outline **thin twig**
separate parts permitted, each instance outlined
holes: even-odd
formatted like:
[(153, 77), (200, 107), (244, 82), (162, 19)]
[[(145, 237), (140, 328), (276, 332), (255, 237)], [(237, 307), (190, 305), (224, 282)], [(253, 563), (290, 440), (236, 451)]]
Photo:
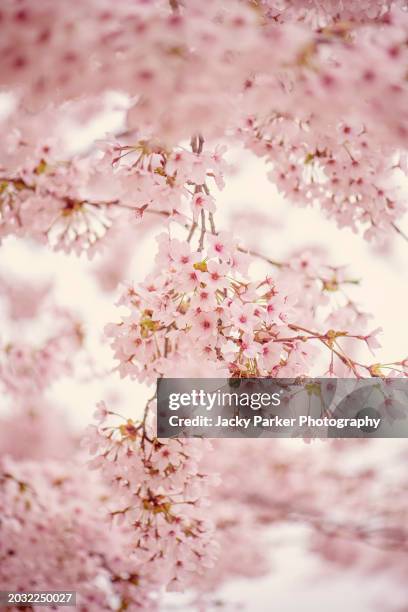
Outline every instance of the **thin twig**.
[(203, 249), (204, 247), (204, 238), (206, 233), (205, 218), (205, 214), (203, 209), (201, 209), (201, 231), (198, 250), (200, 253)]
[(407, 234), (406, 234), (394, 223), (391, 224), (395, 230), (404, 240), (408, 242), (408, 238)]
[(202, 135), (200, 134), (196, 134), (191, 137), (191, 141), (190, 142), (192, 151), (199, 156), (202, 152), (204, 143), (204, 139)]
[(209, 213), (209, 218), (211, 230), (211, 233), (214, 235), (216, 235), (216, 231), (215, 227), (214, 216), (212, 212)]
[(197, 227), (197, 223), (194, 221), (191, 226), (191, 228), (188, 235), (187, 240), (188, 243), (190, 243), (193, 236)]
[(241, 252), (260, 259), (276, 267), (280, 268), (286, 266), (288, 266), (288, 264), (274, 260), (273, 260), (266, 256), (251, 249), (245, 249), (241, 247), (238, 247), (238, 250)]

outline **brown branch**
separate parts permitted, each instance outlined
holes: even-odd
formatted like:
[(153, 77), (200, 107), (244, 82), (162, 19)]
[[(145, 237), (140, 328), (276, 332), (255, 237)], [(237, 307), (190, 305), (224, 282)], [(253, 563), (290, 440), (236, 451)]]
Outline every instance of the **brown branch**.
[(190, 243), (193, 236), (197, 227), (197, 223), (195, 222), (193, 222), (190, 229), (187, 239), (187, 242)]
[(203, 209), (201, 209), (201, 231), (198, 250), (200, 252), (203, 250), (204, 246), (204, 238), (206, 233), (205, 218), (205, 214)]
[(273, 260), (266, 256), (251, 249), (245, 249), (241, 247), (238, 247), (238, 250), (243, 253), (247, 254), (260, 259), (264, 261), (269, 264), (279, 268), (286, 266), (288, 266), (288, 264), (274, 260)]
[(215, 235), (217, 234), (215, 226), (214, 217), (213, 213), (211, 211), (209, 214), (209, 218), (211, 230), (211, 232), (214, 236)]
[(407, 242), (408, 242), (408, 238), (407, 234), (400, 229), (395, 223), (391, 223), (392, 226), (399, 235)]

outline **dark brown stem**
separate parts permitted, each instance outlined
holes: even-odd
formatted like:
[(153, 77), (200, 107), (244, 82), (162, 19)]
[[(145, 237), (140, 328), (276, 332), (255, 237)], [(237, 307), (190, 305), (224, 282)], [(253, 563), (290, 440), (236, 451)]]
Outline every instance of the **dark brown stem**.
[(197, 134), (193, 136), (192, 137), (190, 142), (192, 151), (199, 156), (202, 152), (204, 143), (204, 139), (201, 134)]
[(408, 238), (407, 234), (400, 229), (395, 223), (392, 223), (391, 225), (400, 236), (407, 242), (408, 242)]
[(195, 222), (193, 222), (190, 229), (187, 239), (187, 242), (190, 243), (193, 236), (197, 227), (197, 223)]
[(209, 213), (209, 218), (211, 230), (211, 233), (214, 235), (216, 235), (216, 230), (214, 221), (214, 217), (212, 212)]
[(203, 250), (204, 246), (204, 238), (206, 233), (205, 218), (205, 214), (203, 208), (201, 211), (201, 231), (198, 250), (200, 252)]

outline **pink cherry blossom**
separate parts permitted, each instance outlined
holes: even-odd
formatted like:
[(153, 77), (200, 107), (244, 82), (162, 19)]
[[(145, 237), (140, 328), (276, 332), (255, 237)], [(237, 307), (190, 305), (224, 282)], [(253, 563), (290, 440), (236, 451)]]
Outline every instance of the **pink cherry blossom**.
[[(311, 226), (305, 228), (309, 245), (290, 243), (285, 253), (276, 252), (274, 237), (285, 223), (274, 218), (274, 198), (265, 193), (263, 210), (256, 211), (251, 197), (262, 195), (255, 174), (242, 214), (230, 178), (240, 171), (240, 153), (259, 158), (258, 166), (287, 205), (316, 208), (331, 222), (374, 244), (386, 260), (395, 242), (408, 240), (403, 227), (406, 204), (408, 113), (408, 16), (406, 0), (230, 0), (116, 0), (73, 0), (68, 4), (51, 0), (2, 0), (0, 16), (0, 242), (6, 254), (0, 263), (0, 590), (76, 590), (78, 612), (162, 610), (165, 591), (186, 591), (192, 607), (209, 610), (220, 604), (214, 591), (229, 581), (266, 575), (272, 550), (279, 568), (280, 542), (267, 547), (270, 530), (302, 526), (306, 536), (295, 544), (311, 557), (319, 588), (324, 589), (333, 573), (351, 569), (359, 581), (391, 581), (376, 608), (397, 611), (390, 594), (400, 588), (406, 608), (406, 450), (373, 439), (320, 441), (310, 426), (306, 446), (293, 440), (213, 440), (158, 438), (156, 393), (141, 404), (140, 397), (162, 377), (231, 378), (251, 390), (252, 379), (328, 377), (323, 395), (336, 389), (337, 378), (384, 380), (381, 410), (387, 427), (404, 416), (403, 392), (408, 360), (396, 355), (385, 362), (378, 352), (380, 327), (369, 332), (370, 314), (363, 311), (364, 279), (355, 278), (351, 249), (344, 247), (345, 261), (332, 262)], [(14, 277), (14, 248), (27, 250), (26, 281)], [(86, 287), (64, 271), (71, 263), (87, 277)], [(37, 257), (52, 262), (50, 277), (40, 278)], [(74, 416), (89, 423), (83, 433), (72, 423)]]

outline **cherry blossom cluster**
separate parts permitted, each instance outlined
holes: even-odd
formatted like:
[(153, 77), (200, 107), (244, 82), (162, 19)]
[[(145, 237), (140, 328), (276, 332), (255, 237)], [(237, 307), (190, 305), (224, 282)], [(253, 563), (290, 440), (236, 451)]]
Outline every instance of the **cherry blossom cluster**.
[[(216, 0), (198, 5), (194, 2), (132, 2), (121, 0), (112, 8), (108, 2), (76, 1), (70, 14), (48, 0), (34, 6), (30, 3), (7, 0), (2, 7), (2, 26), (6, 34), (2, 43), (2, 87), (14, 91), (36, 109), (52, 101), (70, 100), (83, 96), (96, 96), (107, 89), (127, 92), (136, 99), (129, 114), (133, 125), (160, 126), (160, 133), (177, 133), (177, 139), (189, 136), (207, 112), (206, 122), (210, 130), (220, 129), (222, 119), (227, 121), (232, 108), (229, 95), (245, 94), (249, 89), (249, 102), (268, 90), (280, 94), (275, 104), (283, 100), (299, 110), (299, 95), (309, 92), (309, 97), (302, 100), (302, 107), (312, 110), (317, 101), (322, 102), (328, 97), (330, 88), (344, 86), (342, 99), (333, 99), (329, 108), (319, 108), (327, 116), (336, 115), (339, 109), (346, 111), (357, 80), (364, 85), (365, 70), (373, 64), (371, 55), (369, 65), (367, 51), (374, 51), (381, 64), (382, 88), (403, 80), (407, 15), (397, 7), (399, 2), (374, 2), (364, 3), (359, 12), (369, 11), (379, 18), (363, 23), (348, 21), (347, 10), (358, 12), (357, 2), (345, 7), (341, 19), (326, 29), (313, 25), (300, 23), (296, 17), (280, 24), (266, 3), (231, 2), (227, 5)], [(375, 77), (368, 80), (367, 95), (378, 102), (375, 108), (369, 99), (353, 97), (361, 121), (363, 108), (385, 115), (393, 128), (402, 127), (402, 119), (380, 104), (382, 93), (375, 88)], [(285, 90), (284, 83), (274, 81), (286, 67), (286, 75), (297, 74), (300, 81), (292, 93)], [(305, 9), (309, 3), (284, 3)], [(401, 84), (400, 101), (402, 111), (405, 89)], [(257, 79), (268, 81), (256, 87)], [(259, 112), (265, 107), (252, 105)], [(385, 73), (386, 67), (393, 68), (390, 74)], [(172, 105), (177, 99), (177, 113)]]
[(92, 202), (80, 194), (85, 190), (89, 171), (85, 171), (75, 161), (52, 168), (42, 158), (39, 163), (29, 168), (24, 168), (13, 176), (3, 176), (1, 184), (1, 235), (15, 234), (19, 236), (28, 235), (66, 252), (73, 250), (79, 254), (84, 248), (91, 250), (96, 241), (109, 229), (111, 222), (106, 213), (104, 202)]
[[(194, 587), (208, 601), (211, 590), (220, 586), (224, 581), (238, 576), (257, 577), (269, 569), (264, 531), (267, 526), (294, 523), (307, 525), (311, 532), (307, 546), (331, 564), (353, 566), (355, 572), (392, 576), (395, 581), (403, 584), (406, 566), (404, 517), (406, 513), (403, 484), (405, 477), (402, 460), (400, 472), (394, 468), (392, 483), (389, 478), (390, 458), (381, 463), (361, 461), (375, 441), (339, 441), (319, 447), (287, 448), (285, 444), (263, 440), (226, 440), (214, 442), (211, 452), (204, 452), (200, 470), (209, 473), (219, 472), (223, 485), (211, 488), (211, 504), (206, 509), (217, 526), (217, 563), (197, 576), (194, 569), (197, 559), (183, 569), (179, 565), (172, 573), (180, 576), (182, 585), (187, 577), (194, 580)], [(18, 452), (4, 445), (0, 436), (0, 502), (3, 520), (0, 529), (1, 585), (12, 585), (15, 590), (66, 588), (66, 580), (77, 590), (78, 606), (81, 611), (112, 610), (127, 605), (129, 609), (154, 610), (160, 603), (159, 590), (170, 574), (154, 556), (155, 544), (146, 563), (147, 546), (134, 548), (135, 536), (142, 533), (119, 512), (117, 485), (109, 488), (107, 479), (99, 480), (99, 472), (84, 472), (83, 458), (72, 456), (72, 448), (55, 460), (50, 432), (46, 435), (42, 428), (44, 446), (22, 448)], [(190, 560), (186, 541), (171, 545), (167, 540), (161, 542), (168, 558), (174, 559), (177, 549), (184, 549), (182, 561)], [(96, 413), (102, 430), (114, 416), (103, 404)], [(354, 460), (359, 456), (359, 467), (347, 470), (344, 466), (345, 454)], [(114, 519), (107, 524), (99, 509), (107, 504), (111, 509)], [(91, 429), (89, 442), (108, 447)], [(67, 443), (71, 432), (60, 420), (60, 436), (64, 431)], [(15, 420), (8, 428), (9, 436), (17, 432)], [(131, 429), (130, 424), (124, 419), (121, 427)], [(166, 451), (167, 440), (160, 450)], [(243, 469), (246, 479), (239, 478)], [(393, 500), (392, 508), (388, 502), (391, 495)], [(44, 532), (48, 544), (44, 547)], [(168, 477), (163, 486), (168, 487)]]
[[(348, 293), (360, 281), (313, 249), (292, 251), (287, 260), (276, 260), (258, 249), (256, 232), (246, 241), (215, 226), (216, 191), (222, 189), (229, 170), (227, 153), (243, 146), (265, 161), (269, 178), (286, 198), (300, 206), (317, 205), (340, 226), (364, 233), (365, 238), (387, 241), (394, 232), (404, 236), (400, 223), (406, 207), (402, 185), (408, 174), (408, 12), (405, 0), (205, 0), (71, 0), (70, 4), (48, 0), (2, 0), (0, 16), (0, 241), (16, 236), (37, 249), (39, 243), (66, 254), (106, 254), (93, 270), (102, 289), (112, 291), (123, 279), (138, 243), (156, 228), (157, 253), (153, 269), (127, 285), (119, 301), (121, 320), (106, 327), (120, 376), (152, 386), (160, 377), (363, 377), (408, 377), (408, 359), (380, 364), (375, 356), (381, 330), (368, 328), (369, 317)], [(327, 561), (393, 575), (402, 584), (407, 568), (406, 483), (405, 454), (363, 467), (352, 460), (369, 448), (381, 449), (370, 441), (336, 441), (317, 447), (313, 430), (300, 448), (261, 440), (215, 440), (159, 439), (155, 432), (156, 396), (142, 409), (134, 399), (129, 419), (113, 401), (100, 402), (82, 445), (49, 395), (53, 383), (65, 375), (84, 383), (84, 364), (77, 359), (88, 349), (78, 317), (48, 301), (49, 284), (25, 285), (0, 274), (0, 314), (5, 323), (0, 340), (0, 590), (76, 589), (79, 612), (157, 610), (163, 589), (206, 594), (230, 578), (258, 576), (268, 569), (264, 529), (287, 522), (305, 524), (310, 532), (309, 547)], [(122, 126), (80, 146), (70, 141), (112, 109), (121, 113)], [(384, 409), (389, 422), (402, 415), (391, 393), (384, 395)], [(267, 271), (251, 272), (260, 263)]]
[(108, 530), (103, 517), (98, 509), (100, 504), (109, 494), (102, 484), (83, 468), (83, 464), (68, 459), (58, 462), (49, 459), (45, 461), (15, 460), (3, 455), (0, 459), (0, 504), (2, 519), (0, 526), (0, 582), (3, 587), (18, 591), (65, 589), (68, 583), (77, 593), (77, 608), (82, 612), (109, 611), (122, 608), (156, 610), (157, 597), (151, 583), (147, 588), (138, 572), (138, 563), (129, 555), (128, 542), (130, 535), (126, 530), (112, 527)]
[[(67, 253), (73, 251), (79, 254), (84, 250), (92, 257), (101, 240), (114, 222), (118, 200), (109, 200), (103, 190), (105, 183), (102, 173), (105, 165), (95, 158), (75, 158), (65, 162), (58, 161), (48, 152), (42, 150), (42, 156), (30, 160), (10, 174), (4, 174), (1, 178), (1, 207), (0, 212), (1, 226), (1, 238), (10, 234), (31, 237), (42, 243), (47, 243), (56, 250), (61, 250)], [(133, 211), (136, 220), (138, 210)]]
[(354, 233), (365, 227), (364, 236), (368, 239), (384, 240), (392, 231), (399, 231), (396, 223), (405, 211), (405, 196), (402, 179), (407, 172), (405, 152), (396, 153), (391, 147), (377, 144), (373, 135), (363, 124), (341, 123), (333, 126), (333, 131), (322, 130), (315, 116), (299, 121), (280, 115), (272, 115), (259, 124), (252, 120), (248, 124), (248, 146), (258, 155), (265, 158), (272, 167), (267, 176), (291, 202), (303, 207), (319, 204), (328, 218), (333, 218), (340, 227), (351, 227)]
[(186, 217), (196, 220), (202, 209), (214, 211), (215, 205), (209, 190), (209, 183), (214, 183), (219, 189), (223, 187), (222, 171), (227, 167), (222, 157), (225, 147), (217, 147), (211, 152), (202, 152), (202, 141), (197, 137), (193, 142), (193, 152), (181, 146), (169, 151), (153, 141), (141, 139), (132, 144), (107, 143), (92, 156), (79, 156), (64, 163), (55, 159), (55, 153), (45, 147), (36, 158), (31, 159), (9, 175), (0, 173), (0, 238), (14, 233), (19, 236), (29, 236), (54, 248), (68, 253), (72, 251), (78, 254), (85, 250), (90, 257), (102, 246), (109, 246), (109, 241), (101, 241), (113, 226), (123, 233), (128, 223), (135, 227), (144, 217), (145, 212), (163, 216), (175, 215), (181, 223)]
[[(61, 123), (70, 115), (83, 125), (106, 106), (104, 94), (114, 90), (128, 96), (123, 105), (127, 130), (141, 130), (163, 150), (175, 147), (200, 129), (206, 141), (243, 143), (272, 163), (271, 177), (285, 195), (301, 204), (318, 203), (337, 222), (365, 232), (367, 238), (384, 238), (395, 232), (405, 208), (403, 195), (395, 188), (396, 179), (406, 175), (407, 93), (406, 79), (408, 15), (403, 2), (324, 2), (262, 1), (156, 2), (121, 0), (114, 5), (94, 0), (76, 1), (69, 12), (49, 0), (36, 4), (6, 0), (2, 7), (0, 27), (5, 30), (0, 49), (1, 89), (14, 95), (14, 107), (6, 117), (2, 159), (5, 166), (20, 148), (25, 155), (47, 145), (42, 135), (46, 124), (49, 141), (61, 137)], [(64, 243), (79, 240), (78, 249), (91, 247), (112, 223), (103, 203), (88, 199), (83, 193), (87, 180), (77, 168), (64, 170), (61, 180), (72, 184), (71, 189), (61, 189), (53, 172), (46, 172), (41, 181), (51, 185), (42, 198), (36, 189), (27, 199), (20, 177), (11, 177), (2, 184), (7, 196), (1, 216), (10, 231), (19, 232), (18, 212), (9, 199), (24, 200), (21, 223), (33, 225), (33, 233), (51, 231)], [(150, 182), (141, 181), (138, 190), (144, 205), (149, 198)], [(43, 161), (39, 156), (30, 171), (43, 172)], [(106, 182), (114, 183), (118, 176), (104, 168)], [(31, 112), (42, 129), (33, 127)], [(128, 146), (137, 148), (138, 139)]]
[(261, 0), (260, 2), (256, 2), (257, 6), (262, 8), (265, 13), (271, 18), (281, 21), (296, 21), (309, 22), (316, 26), (324, 26), (328, 24), (342, 22), (363, 22), (379, 20), (394, 6), (404, 6), (404, 1), (398, 2), (391, 0), (366, 0), (358, 1), (314, 0)]
[[(160, 590), (192, 588), (204, 606), (211, 590), (238, 576), (257, 577), (269, 570), (264, 527), (288, 521), (307, 525), (310, 529), (309, 548), (333, 563), (353, 563), (357, 570), (383, 572), (384, 563), (398, 582), (404, 570), (404, 498), (398, 473), (393, 486), (378, 488), (379, 477), (386, 479), (379, 466), (356, 472), (352, 477), (344, 472), (344, 453), (362, 452), (368, 442), (327, 444), (325, 452), (312, 453), (310, 446), (289, 454), (285, 446), (258, 440), (223, 440), (209, 444), (199, 440), (162, 440), (155, 438), (153, 414), (156, 402), (149, 401), (144, 415), (125, 419), (101, 401), (95, 416), (99, 424), (90, 426), (82, 443), (93, 455), (90, 472), (86, 467), (86, 458), (78, 449), (78, 439), (56, 406), (39, 393), (22, 395), (17, 387), (4, 387), (11, 400), (9, 415), (0, 419), (0, 505), (3, 519), (0, 526), (0, 584), (16, 590), (63, 589), (68, 584), (77, 591), (80, 612), (120, 609), (160, 610)], [(324, 309), (327, 299), (340, 287), (347, 287), (347, 273), (322, 263), (310, 253), (304, 253), (291, 260), (291, 282), (303, 283), (304, 293), (319, 295)], [(162, 236), (159, 260), (170, 247), (180, 250), (180, 244)], [(355, 310), (348, 304), (351, 313), (338, 313), (339, 320), (357, 323)], [(226, 243), (226, 235), (210, 235), (210, 244)], [(200, 264), (205, 251), (190, 251), (190, 256)], [(38, 317), (44, 303), (39, 299), (31, 316)], [(307, 302), (303, 312), (312, 312), (316, 305)], [(391, 494), (395, 502), (391, 510), (386, 503)], [(232, 277), (243, 278), (243, 272), (232, 271)], [(243, 471), (247, 476), (244, 482), (236, 480)], [(241, 271), (246, 257), (240, 250)], [(224, 257), (216, 247), (217, 261)]]
[(100, 422), (99, 426), (91, 425), (83, 442), (95, 456), (91, 462), (91, 467), (100, 471), (103, 479), (113, 490), (114, 496), (110, 504), (109, 514), (115, 524), (127, 526), (131, 532), (129, 545), (146, 574), (155, 576), (157, 583), (171, 590), (181, 590), (189, 586), (215, 562), (218, 547), (212, 522), (208, 515), (207, 500), (210, 488), (218, 483), (215, 475), (201, 470), (202, 457), (210, 449), (200, 441), (160, 440), (156, 438), (147, 410), (153, 408), (150, 401), (146, 408), (145, 417), (139, 421), (124, 418), (114, 425), (105, 421), (114, 414), (103, 403), (99, 404), (96, 416)]
[[(311, 363), (316, 361), (323, 351), (330, 358), (325, 371), (328, 375), (381, 375), (381, 364), (367, 365), (360, 364), (347, 354), (343, 341), (360, 341), (372, 350), (379, 346), (377, 338), (378, 329), (369, 334), (362, 332), (367, 317), (348, 299), (338, 308), (330, 308), (330, 294), (348, 281), (343, 270), (318, 265), (305, 254), (285, 265), (279, 264), (278, 272), (257, 281), (248, 281), (247, 269), (250, 258), (238, 248), (232, 235), (225, 232), (204, 234), (202, 226), (198, 249), (194, 251), (190, 244), (163, 234), (158, 237), (159, 249), (154, 270), (141, 284), (128, 286), (119, 303), (130, 311), (119, 323), (107, 325), (106, 332), (111, 337), (120, 375), (151, 383), (162, 376), (175, 377), (182, 370), (185, 376), (220, 377), (227, 376), (250, 377), (274, 376), (289, 377), (311, 374)], [(384, 366), (403, 374), (404, 363)]]
[(3, 338), (0, 347), (0, 382), (10, 393), (24, 397), (33, 393), (41, 392), (59, 378), (63, 376), (72, 375), (74, 371), (74, 365), (71, 359), (83, 345), (83, 333), (78, 319), (69, 312), (55, 309), (52, 313), (57, 319), (55, 333), (44, 339), (43, 343), (36, 345), (21, 338), (5, 342)]
[[(0, 587), (21, 591), (52, 589), (61, 590), (70, 585), (77, 591), (77, 607), (82, 612), (129, 608), (155, 610), (158, 600), (157, 583), (141, 575), (141, 564), (131, 545), (131, 532), (124, 526), (107, 525), (103, 505), (114, 499), (115, 492), (104, 484), (98, 474), (87, 469), (87, 458), (79, 450), (80, 433), (73, 430), (65, 411), (48, 396), (49, 387), (62, 375), (74, 376), (79, 373), (73, 367), (84, 341), (76, 319), (67, 311), (49, 307), (50, 296), (46, 296), (48, 316), (43, 320), (48, 332), (54, 332), (40, 348), (33, 348), (28, 338), (21, 339), (31, 318), (31, 327), (43, 317), (44, 296), (39, 289), (37, 296), (30, 283), (18, 282), (2, 275), (1, 286), (11, 289), (4, 297), (11, 307), (6, 309), (4, 318), (10, 344), (1, 355), (0, 449)], [(25, 306), (32, 293), (32, 304)], [(21, 300), (19, 307), (13, 302), (17, 298)]]

